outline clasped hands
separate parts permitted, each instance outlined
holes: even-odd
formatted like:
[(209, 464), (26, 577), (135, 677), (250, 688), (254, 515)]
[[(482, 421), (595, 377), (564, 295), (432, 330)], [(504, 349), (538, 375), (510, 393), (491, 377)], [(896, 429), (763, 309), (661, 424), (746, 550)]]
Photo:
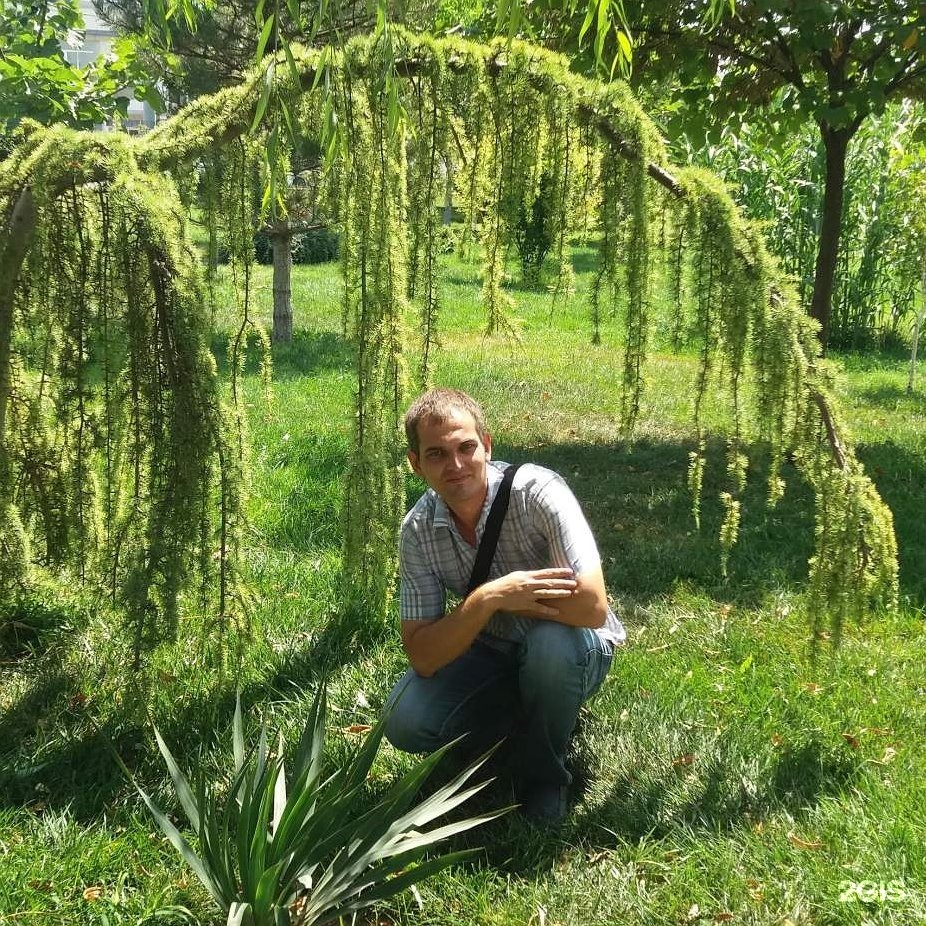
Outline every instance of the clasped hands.
[(492, 601), (495, 610), (506, 611), (529, 617), (554, 618), (561, 612), (551, 603), (558, 599), (568, 599), (575, 595), (578, 587), (574, 571), (570, 568), (546, 568), (548, 569), (515, 571), (488, 582), (482, 588), (483, 593)]

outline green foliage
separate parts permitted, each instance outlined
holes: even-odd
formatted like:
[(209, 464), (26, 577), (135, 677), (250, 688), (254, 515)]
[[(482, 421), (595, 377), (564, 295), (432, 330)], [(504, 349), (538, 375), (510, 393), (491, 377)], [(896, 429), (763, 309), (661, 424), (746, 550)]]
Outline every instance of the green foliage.
[(36, 555), (50, 565), (71, 567), (79, 578), (93, 583), (130, 614), (136, 665), (144, 649), (175, 632), (181, 609), (180, 595), (198, 576), (203, 603), (216, 594), (221, 615), (229, 616), (239, 505), (240, 459), (229, 438), (211, 354), (198, 261), (187, 245), (176, 191), (167, 177), (140, 174), (126, 136), (84, 135), (60, 128), (32, 132), (8, 159), (0, 176), (0, 207), (7, 215), (33, 189), (31, 226), (8, 230), (5, 246), (25, 251), (25, 264), (12, 268), (9, 340), (1, 345), (9, 358), (9, 384), (0, 393), (5, 422), (0, 442), (9, 469), (0, 485), (4, 505), (16, 505)]
[(73, 127), (89, 128), (126, 112), (129, 99), (116, 93), (127, 88), (137, 88), (136, 92), (157, 102), (152, 83), (140, 66), (133, 43), (127, 40), (116, 42), (113, 53), (83, 68), (71, 64), (65, 59), (62, 47), (69, 36), (80, 33), (84, 26), (77, 0), (37, 4), (28, 0), (6, 0), (0, 25), (0, 155), (6, 153), (10, 132), (24, 119), (33, 119), (44, 124), (63, 123)]
[(17, 507), (8, 503), (0, 516), (0, 594), (5, 600), (20, 586), (26, 581), (30, 565), (30, 554), (28, 540)]
[(422, 861), (430, 846), (497, 817), (502, 811), (428, 828), (485, 787), (485, 782), (466, 785), (482, 762), (475, 763), (421, 802), (414, 803), (421, 787), (446, 753), (448, 746), (425, 758), (371, 805), (364, 788), (385, 729), (386, 714), (368, 734), (361, 748), (332, 772), (325, 768), (323, 757), (326, 714), (325, 688), (317, 694), (287, 774), (282, 736), (276, 756), (269, 753), (267, 725), (262, 725), (257, 749), (247, 750), (239, 701), (236, 708), (233, 730), (234, 767), (227, 792), (221, 798), (201, 773), (191, 787), (158, 731), (154, 731), (178, 798), (199, 843), (199, 855), (149, 795), (138, 788), (157, 823), (227, 917), (228, 926), (311, 926), (343, 917), (404, 891), (411, 885), (473, 854), (464, 850)]
[(830, 3), (731, 2), (729, 12), (713, 18), (713, 28), (703, 28), (708, 1), (690, 3), (673, 0), (627, 3), (627, 16), (640, 42), (636, 58), (639, 73), (670, 88), (667, 121), (671, 134), (716, 138), (724, 128), (754, 121), (756, 106), (764, 109), (766, 123), (784, 140), (807, 125), (815, 125), (823, 151), (823, 191), (814, 232), (816, 256), (810, 312), (820, 325), (820, 341), (828, 343), (833, 302), (833, 287), (841, 238), (846, 159), (850, 143), (868, 116), (881, 114), (890, 101), (920, 97), (924, 88), (923, 50), (926, 46), (926, 18), (921, 7), (904, 2), (870, 3), (865, 0), (842, 0)]
[(544, 262), (554, 243), (549, 221), (550, 203), (553, 182), (551, 176), (546, 173), (541, 176), (539, 190), (531, 203), (521, 204), (518, 221), (514, 232), (515, 242), (520, 259), (523, 277), (526, 285), (536, 287), (540, 282)]
[[(925, 162), (921, 134), (924, 119), (917, 104), (891, 104), (881, 116), (868, 118), (860, 127), (847, 158), (842, 225), (843, 234), (835, 279), (830, 343), (835, 346), (860, 348), (873, 343), (896, 343), (908, 336), (915, 315), (922, 248), (923, 199), (916, 188)], [(815, 137), (816, 129), (808, 126), (785, 139), (770, 138), (766, 127), (745, 125), (737, 131), (730, 126), (722, 132), (721, 143), (690, 151), (688, 155), (728, 180), (735, 199), (749, 218), (764, 226), (769, 244), (786, 271), (796, 279), (802, 304), (810, 305), (814, 272), (816, 233), (822, 201), (824, 153)]]
[[(346, 475), (344, 534), (345, 607), (384, 616), (390, 604), (395, 566), (395, 531), (404, 503), (400, 418), (406, 402), (412, 331), (421, 332), (421, 382), (427, 382), (438, 317), (436, 213), (441, 163), (464, 192), (465, 228), (483, 247), (483, 297), (489, 333), (514, 330), (504, 272), (520, 219), (550, 177), (545, 216), (560, 264), (556, 292), (569, 289), (563, 242), (586, 229), (589, 200), (599, 240), (599, 270), (591, 298), (596, 340), (611, 318), (623, 321), (621, 429), (628, 436), (639, 416), (650, 333), (656, 245), (665, 243), (679, 312), (674, 334), (697, 345), (700, 361), (694, 399), (697, 440), (689, 476), (697, 514), (704, 471), (703, 403), (709, 389), (723, 390), (733, 423), (720, 498), (725, 512), (720, 532), (725, 565), (739, 532), (748, 441), (759, 437), (771, 447), (770, 502), (781, 494), (780, 464), (788, 455), (800, 460), (828, 514), (817, 538), (818, 552), (836, 544), (857, 567), (840, 571), (841, 590), (858, 609), (893, 600), (896, 557), (882, 504), (855, 479), (858, 465), (838, 425), (809, 325), (755, 227), (745, 221), (723, 185), (706, 172), (667, 173), (664, 143), (624, 83), (600, 84), (571, 75), (564, 59), (522, 43), (499, 41), (490, 46), (418, 36), (392, 27), (349, 42), (340, 52), (293, 49), (255, 70), (241, 85), (197, 102), (137, 143), (115, 142), (99, 151), (119, 153), (118, 165), (105, 165), (114, 188), (165, 168), (201, 171), (211, 229), (223, 215), (222, 236), (230, 248), (241, 323), (232, 345), (232, 419), (242, 435), (239, 383), (245, 336), (254, 323), (249, 300), (255, 214), (266, 215), (276, 194), (259, 166), (290, 164), (285, 139), (267, 108), (271, 97), (302, 117), (305, 137), (322, 138), (326, 164), (316, 200), (338, 227), (344, 282), (344, 332), (352, 347), (356, 379), (354, 438)], [(221, 472), (221, 550), (240, 528), (237, 512), (246, 444), (243, 436), (226, 444), (219, 422), (198, 430), (198, 453), (185, 456), (177, 476), (162, 464), (189, 423), (216, 415), (205, 373), (188, 397), (205, 404), (178, 430), (165, 430), (150, 464), (167, 494), (158, 515), (182, 527), (190, 518), (172, 518), (174, 508), (206, 512), (209, 507), (197, 494), (211, 479), (206, 461), (218, 453)], [(149, 569), (130, 569), (134, 613), (161, 605), (171, 627), (185, 575), (182, 550), (197, 549), (205, 573), (211, 521), (201, 513), (199, 533), (138, 534), (139, 548), (159, 551)], [(114, 490), (108, 478), (99, 493), (79, 452), (52, 477), (70, 486), (65, 549), (80, 550), (80, 563), (100, 547), (100, 507)], [(174, 243), (167, 252), (183, 283), (169, 290), (169, 274), (150, 281), (136, 264), (118, 289), (167, 292), (184, 311), (198, 285), (179, 228), (171, 225)], [(71, 414), (82, 422), (97, 380), (84, 374), (79, 350), (63, 355)], [(82, 224), (66, 214), (40, 234), (81, 268)], [(53, 202), (59, 199), (25, 152), (9, 171), (8, 202), (30, 176)], [(162, 178), (149, 188), (160, 192), (160, 211), (141, 197), (163, 240), (166, 204), (173, 195)], [(651, 172), (681, 204), (665, 210), (662, 232), (654, 218), (663, 205), (648, 177)], [(80, 332), (82, 282), (66, 299), (68, 324)], [(826, 582), (832, 557), (817, 556), (812, 581)], [(190, 346), (202, 342), (202, 320), (189, 315)], [(164, 589), (152, 605), (146, 596), (151, 569)], [(53, 277), (37, 256), (29, 266), (31, 280)], [(56, 537), (57, 506), (44, 519), (44, 538)], [(694, 293), (694, 317), (682, 314), (686, 286)], [(265, 142), (240, 140), (252, 127), (266, 131)], [(848, 479), (852, 490), (829, 495), (835, 479)], [(141, 324), (137, 344), (151, 340), (156, 330)], [(94, 176), (94, 157), (83, 156), (85, 176)], [(93, 204), (89, 189), (75, 203)], [(30, 434), (28, 446), (47, 446)], [(203, 475), (190, 475), (197, 459)]]

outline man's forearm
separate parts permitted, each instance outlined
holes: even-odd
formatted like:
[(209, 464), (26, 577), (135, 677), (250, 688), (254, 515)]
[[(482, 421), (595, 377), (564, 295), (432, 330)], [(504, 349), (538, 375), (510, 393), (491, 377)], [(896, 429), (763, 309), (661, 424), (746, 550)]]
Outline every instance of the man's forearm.
[(421, 626), (414, 626), (414, 622), (404, 622), (403, 627), (403, 644), (412, 666), (419, 675), (428, 677), (463, 654), (471, 645), (496, 610), (485, 585), (474, 590), (454, 609), (438, 620), (417, 622)]

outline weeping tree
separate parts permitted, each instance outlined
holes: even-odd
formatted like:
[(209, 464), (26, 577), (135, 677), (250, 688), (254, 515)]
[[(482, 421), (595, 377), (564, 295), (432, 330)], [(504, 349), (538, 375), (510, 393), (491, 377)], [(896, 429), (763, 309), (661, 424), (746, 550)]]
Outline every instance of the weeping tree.
[[(245, 466), (235, 358), (226, 402), (207, 349), (202, 282), (187, 239), (182, 204), (193, 183), (209, 187), (214, 221), (222, 223), (240, 293), (241, 326), (232, 346), (234, 359), (249, 327), (250, 240), (253, 216), (274, 194), (274, 169), (286, 171), (289, 155), (278, 112), (320, 143), (326, 165), (317, 197), (341, 233), (345, 332), (353, 345), (356, 375), (354, 438), (345, 480), (344, 570), (348, 594), (376, 614), (385, 610), (394, 576), (395, 534), (403, 503), (400, 419), (409, 389), (428, 383), (440, 324), (438, 202), (452, 171), (469, 235), (482, 247), (486, 329), (505, 330), (512, 323), (504, 281), (505, 261), (523, 213), (544, 187), (560, 292), (570, 289), (567, 241), (592, 221), (600, 232), (599, 267), (590, 303), (593, 340), (607, 323), (624, 327), (620, 429), (629, 436), (640, 413), (654, 285), (666, 278), (675, 297), (677, 337), (694, 338), (701, 348), (693, 409), (696, 437), (687, 474), (698, 516), (706, 461), (701, 409), (709, 389), (729, 397), (730, 417), (721, 534), (724, 563), (737, 539), (749, 446), (759, 441), (770, 453), (769, 504), (781, 497), (784, 460), (792, 460), (813, 489), (816, 509), (815, 552), (810, 563), (811, 613), (839, 628), (847, 616), (895, 601), (898, 568), (891, 516), (851, 450), (833, 405), (814, 330), (755, 228), (744, 221), (723, 186), (708, 173), (671, 169), (659, 134), (623, 83), (601, 84), (570, 75), (565, 60), (517, 41), (486, 45), (415, 35), (391, 27), (327, 52), (290, 47), (238, 86), (199, 100), (141, 140), (29, 130), (0, 175), (0, 455), (4, 588), (27, 581), (30, 562), (47, 562), (101, 583), (124, 605), (140, 644), (173, 632), (182, 594), (198, 587), (202, 604), (228, 615), (236, 586), (234, 565)], [(254, 182), (256, 162), (271, 166), (263, 188)]]

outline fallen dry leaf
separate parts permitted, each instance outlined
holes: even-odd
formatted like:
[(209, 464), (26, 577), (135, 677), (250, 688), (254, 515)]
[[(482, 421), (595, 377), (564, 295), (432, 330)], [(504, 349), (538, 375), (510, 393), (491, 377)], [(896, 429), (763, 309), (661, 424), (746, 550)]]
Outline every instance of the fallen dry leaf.
[(784, 742), (784, 738), (780, 735), (776, 733), (771, 736), (771, 743), (776, 747), (782, 746)]
[(695, 760), (695, 754), (689, 753), (676, 757), (672, 762), (673, 767), (677, 768), (689, 766), (693, 764)]
[(699, 918), (701, 914), (700, 911), (699, 905), (695, 903), (696, 904), (692, 904), (688, 911), (687, 915), (688, 921), (693, 921)]
[(592, 854), (588, 860), (589, 864), (596, 864), (606, 859), (610, 856), (610, 852), (607, 850), (602, 850)]
[(753, 879), (748, 879), (746, 882), (747, 889), (750, 897), (753, 901), (760, 902), (764, 899), (764, 889), (761, 883)]
[(89, 902), (97, 901), (103, 895), (103, 888), (100, 886), (93, 886), (91, 887), (87, 887), (83, 892), (83, 899)]
[(345, 734), (358, 735), (364, 734), (372, 730), (372, 726), (368, 724), (353, 724), (341, 729), (341, 732)]
[(842, 736), (847, 743), (854, 749), (859, 749), (860, 743), (858, 737), (848, 732), (843, 731)]
[(791, 831), (788, 835), (789, 841), (797, 848), (805, 850), (817, 850), (821, 849), (825, 846), (822, 842), (814, 840), (805, 840), (798, 836)]
[(886, 746), (880, 760), (875, 760), (880, 764), (885, 765), (893, 761), (897, 754), (897, 751), (894, 747)]
[(819, 694), (823, 690), (821, 686), (813, 682), (803, 683), (802, 687), (805, 691), (811, 694)]

